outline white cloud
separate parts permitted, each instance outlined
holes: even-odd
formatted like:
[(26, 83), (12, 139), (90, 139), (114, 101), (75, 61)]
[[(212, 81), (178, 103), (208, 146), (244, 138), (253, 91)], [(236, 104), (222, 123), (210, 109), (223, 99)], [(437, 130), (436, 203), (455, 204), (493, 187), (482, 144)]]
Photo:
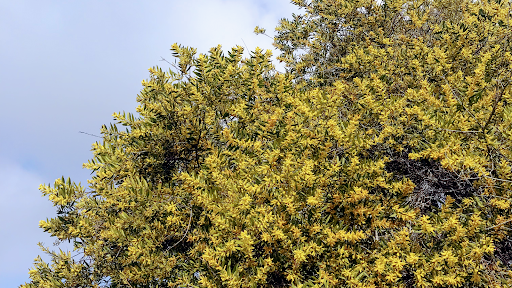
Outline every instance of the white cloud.
[[(294, 6), (286, 1), (262, 1), (218, 0), (197, 0), (195, 1), (180, 1), (165, 8), (173, 17), (169, 17), (162, 23), (166, 23), (168, 31), (173, 31), (171, 41), (197, 48), (199, 53), (206, 53), (210, 48), (221, 44), (225, 51), (237, 45), (244, 47), (246, 56), (257, 47), (274, 50), (274, 60), (278, 53), (272, 45), (273, 40), (263, 35), (254, 35), (253, 30), (257, 26), (267, 29), (267, 34), (273, 36), (275, 28), (282, 17), (291, 17), (291, 13), (298, 11)], [(180, 13), (172, 13), (177, 10)]]

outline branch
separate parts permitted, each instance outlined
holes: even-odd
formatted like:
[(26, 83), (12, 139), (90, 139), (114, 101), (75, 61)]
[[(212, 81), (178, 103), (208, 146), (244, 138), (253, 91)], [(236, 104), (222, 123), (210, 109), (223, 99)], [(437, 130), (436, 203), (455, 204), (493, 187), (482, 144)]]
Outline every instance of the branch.
[(132, 287), (128, 280), (125, 276), (123, 277), (122, 273), (121, 276), (123, 278), (124, 278), (125, 281), (128, 285), (130, 288), (133, 288), (133, 285)]
[[(483, 129), (483, 127), (474, 115), (464, 104), (462, 100), (458, 95), (460, 93), (454, 93), (456, 92), (451, 86), (447, 79), (443, 76), (442, 77), (446, 82), (446, 83), (449, 87), (453, 94), (457, 99), (462, 106), (482, 129)], [(484, 134), (485, 136), (485, 133)]]
[(488, 119), (483, 128), (483, 131), (482, 131), (484, 134), (487, 127), (492, 119), (494, 115), (498, 104), (505, 90), (509, 84), (508, 82), (503, 88), (503, 89), (500, 93), (495, 96), (495, 101), (490, 115)]
[(191, 224), (193, 212), (192, 210), (193, 210), (191, 206), (190, 212), (190, 216), (188, 225), (187, 229), (184, 234), (182, 238), (176, 243), (172, 246), (166, 249), (166, 251), (167, 251), (173, 248), (178, 245), (178, 244), (184, 240), (189, 231)]
[(497, 227), (501, 225), (503, 225), (512, 221), (512, 219), (510, 219), (506, 221), (495, 225), (491, 227), (485, 229), (488, 230), (489, 230)]
[(99, 138), (102, 138), (103, 140), (103, 137), (88, 133), (81, 131), (78, 132), (84, 134), (91, 136)]
[(479, 133), (482, 131), (473, 131), (469, 130), (471, 131), (454, 130), (449, 129), (441, 128), (436, 127), (437, 129), (451, 132), (467, 133)]
[(483, 175), (484, 177), (497, 181), (501, 181), (505, 182), (512, 183), (512, 181), (510, 180), (501, 179), (492, 177), (491, 176)]

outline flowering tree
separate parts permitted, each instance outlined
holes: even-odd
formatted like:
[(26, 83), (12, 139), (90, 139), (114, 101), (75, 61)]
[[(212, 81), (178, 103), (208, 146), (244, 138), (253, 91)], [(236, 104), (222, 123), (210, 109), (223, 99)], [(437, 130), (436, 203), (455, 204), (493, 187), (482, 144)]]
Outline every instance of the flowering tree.
[[(510, 4), (506, 1), (429, 0), (425, 1), (373, 1), (297, 0), (292, 2), (305, 9), (305, 14), (280, 22), (274, 42), (289, 70), (284, 74), (274, 72), (269, 53), (256, 49), (248, 59), (242, 59), (242, 47), (234, 48), (225, 56), (219, 46), (197, 57), (194, 49), (173, 45), (172, 50), (178, 61), (174, 70), (152, 68), (139, 97), (138, 116), (114, 113), (117, 124), (102, 128), (103, 142), (93, 144), (94, 159), (83, 165), (94, 172), (87, 189), (63, 179), (39, 188), (58, 207), (58, 217), (39, 223), (42, 228), (60, 239), (72, 241), (80, 256), (46, 250), (53, 257), (50, 265), (38, 259), (30, 272), (31, 282), (21, 287), (322, 287), (509, 287), (512, 283), (509, 227), (512, 220), (510, 202), (512, 191), (512, 109), (509, 83), (512, 63), (511, 47)], [(116, 125), (128, 126), (121, 132)]]

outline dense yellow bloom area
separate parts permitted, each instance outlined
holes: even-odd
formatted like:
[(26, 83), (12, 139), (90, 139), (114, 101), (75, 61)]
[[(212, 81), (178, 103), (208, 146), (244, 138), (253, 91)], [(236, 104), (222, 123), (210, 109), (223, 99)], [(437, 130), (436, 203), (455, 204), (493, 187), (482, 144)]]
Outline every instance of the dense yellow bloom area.
[[(54, 253), (51, 266), (38, 258), (28, 287), (131, 287), (512, 287), (512, 267), (497, 257), (497, 243), (509, 237), (512, 193), (512, 98), (509, 84), (512, 72), (510, 5), (507, 1), (299, 1), (292, 1), (305, 8), (306, 14), (281, 22), (275, 44), (284, 52), (279, 59), (286, 61), (291, 73), (274, 73), (269, 52), (256, 49), (248, 59), (242, 59), (242, 47), (235, 47), (225, 56), (219, 46), (197, 57), (194, 49), (173, 45), (172, 50), (178, 61), (174, 70), (150, 69), (151, 78), (142, 82), (144, 88), (138, 96), (140, 117), (115, 112), (116, 121), (127, 128), (124, 132), (114, 125), (102, 129), (104, 141), (93, 145), (94, 159), (83, 165), (95, 172), (86, 189), (63, 178), (39, 189), (60, 209), (58, 217), (39, 223), (42, 228), (62, 240), (72, 240), (81, 254), (77, 259), (66, 253)], [(414, 163), (439, 163), (438, 170), (467, 184), (469, 192), (451, 191), (434, 206), (418, 206), (418, 195), (436, 190), (428, 186), (420, 186), (390, 167), (399, 160)], [(295, 53), (302, 48), (308, 53)]]

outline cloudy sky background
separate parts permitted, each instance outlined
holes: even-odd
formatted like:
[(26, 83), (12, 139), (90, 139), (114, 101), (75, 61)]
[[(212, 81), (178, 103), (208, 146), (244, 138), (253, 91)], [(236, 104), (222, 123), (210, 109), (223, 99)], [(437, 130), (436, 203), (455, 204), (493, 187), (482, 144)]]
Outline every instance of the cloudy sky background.
[(170, 66), (160, 61), (161, 57), (171, 60), (170, 46), (175, 43), (198, 48), (198, 53), (205, 53), (212, 47), (221, 44), (225, 51), (236, 45), (246, 46), (251, 50), (258, 46), (264, 49), (273, 49), (270, 39), (262, 35), (253, 35), (253, 28), (258, 25), (267, 29), (267, 34), (272, 35), (275, 27), (280, 19), (298, 11), (288, 0), (234, 0), (100, 1), (0, 0), (0, 98), (2, 105), (0, 116), (0, 196), (0, 287), (15, 287), (28, 281), (28, 271), (35, 257), (42, 254), (35, 243), (40, 242), (52, 247), (54, 240), (37, 227), (39, 220), (55, 216), (55, 210), (51, 203), (39, 193), (38, 186), (42, 183), (51, 183), (62, 176), (71, 177), (72, 181), (85, 183), (91, 174), (81, 166), (92, 156), (89, 148), (98, 139), (78, 132), (83, 131), (98, 135), (101, 125), (113, 122), (112, 113), (120, 111), (135, 112), (136, 96), (141, 88), (141, 81), (148, 78), (148, 68), (157, 65), (166, 69)]

